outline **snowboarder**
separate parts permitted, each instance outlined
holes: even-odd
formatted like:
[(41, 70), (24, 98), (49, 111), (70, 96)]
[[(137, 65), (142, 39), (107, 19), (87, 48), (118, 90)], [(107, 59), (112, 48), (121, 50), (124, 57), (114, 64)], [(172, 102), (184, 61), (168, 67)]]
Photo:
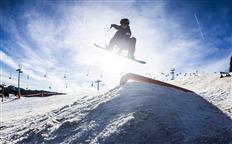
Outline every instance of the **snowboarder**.
[(132, 37), (131, 36), (131, 32), (129, 24), (129, 19), (125, 18), (124, 18), (120, 20), (120, 26), (112, 23), (110, 28), (114, 27), (117, 31), (110, 41), (108, 46), (106, 48), (109, 50), (113, 50), (114, 46), (117, 46), (119, 48), (118, 53), (121, 54), (123, 50), (127, 50), (128, 51), (127, 56), (129, 58), (134, 59), (134, 55), (136, 42), (136, 38)]

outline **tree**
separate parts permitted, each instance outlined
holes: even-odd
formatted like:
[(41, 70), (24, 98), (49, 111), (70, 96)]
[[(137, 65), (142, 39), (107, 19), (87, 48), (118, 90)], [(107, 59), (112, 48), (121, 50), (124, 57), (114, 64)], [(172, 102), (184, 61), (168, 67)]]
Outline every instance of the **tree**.
[(232, 72), (232, 57), (231, 55), (230, 64), (229, 72)]

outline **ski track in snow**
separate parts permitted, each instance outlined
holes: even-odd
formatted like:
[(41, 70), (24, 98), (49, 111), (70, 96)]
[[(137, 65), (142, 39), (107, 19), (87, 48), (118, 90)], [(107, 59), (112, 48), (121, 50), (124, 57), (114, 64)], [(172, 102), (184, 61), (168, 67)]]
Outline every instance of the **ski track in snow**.
[(231, 107), (231, 78), (226, 78), (220, 79), (214, 75), (212, 76), (205, 76), (195, 77), (180, 81), (172, 81), (176, 84), (195, 91), (197, 93), (189, 93), (166, 87), (150, 84), (132, 82), (122, 87), (117, 87), (104, 94), (96, 96), (85, 96), (79, 99), (70, 105), (66, 105), (61, 108), (56, 109), (41, 115), (27, 116), (13, 120), (4, 120), (1, 124), (0, 140), (4, 143), (74, 143), (83, 144), (88, 143), (92, 144), (103, 143), (123, 143), (127, 144), (144, 143), (167, 144), (179, 143), (190, 144), (206, 144), (211, 143), (220, 144), (225, 143), (232, 144), (232, 120), (228, 117), (232, 115), (227, 109)]

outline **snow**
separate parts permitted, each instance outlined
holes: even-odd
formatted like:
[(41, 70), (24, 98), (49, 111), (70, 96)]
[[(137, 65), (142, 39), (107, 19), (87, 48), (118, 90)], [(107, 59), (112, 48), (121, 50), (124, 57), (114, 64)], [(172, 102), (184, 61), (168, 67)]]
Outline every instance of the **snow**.
[(171, 83), (191, 90), (195, 92), (204, 98), (211, 103), (215, 105), (232, 118), (232, 77), (228, 77), (220, 78), (220, 74), (219, 73), (216, 73), (212, 74), (206, 74), (199, 76), (193, 76), (186, 79), (171, 81)]
[[(205, 75), (171, 82), (192, 90), (196, 93), (185, 92), (172, 88), (152, 84), (133, 82), (121, 87), (117, 87), (103, 94), (92, 94), (73, 96), (64, 96), (44, 98), (27, 98), (2, 104), (1, 141), (4, 143), (88, 143), (94, 144), (99, 143), (123, 143), (127, 144), (142, 143), (168, 144), (175, 143), (189, 143), (193, 144), (206, 143), (216, 143), (221, 144), (232, 143), (232, 112), (226, 109), (231, 109), (231, 78), (227, 78), (219, 79), (218, 75), (213, 74), (211, 75)], [(28, 116), (25, 111), (30, 111)]]
[(45, 113), (55, 109), (60, 108), (66, 105), (72, 104), (75, 101), (89, 94), (88, 92), (81, 92), (83, 93), (79, 93), (76, 95), (70, 94), (72, 95), (63, 95), (47, 97), (35, 97), (29, 98), (23, 97), (22, 96), (20, 100), (15, 100), (14, 101), (15, 97), (10, 99), (11, 100), (4, 100), (3, 104), (2, 102), (1, 105), (1, 121), (10, 121), (19, 120), (25, 117), (27, 117), (40, 114), (45, 114)]

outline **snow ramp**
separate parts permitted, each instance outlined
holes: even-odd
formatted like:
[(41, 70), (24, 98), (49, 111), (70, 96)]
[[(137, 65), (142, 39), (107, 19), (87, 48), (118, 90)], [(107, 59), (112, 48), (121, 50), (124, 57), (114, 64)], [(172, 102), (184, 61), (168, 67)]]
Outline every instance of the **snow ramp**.
[(232, 144), (232, 120), (213, 105), (195, 93), (183, 91), (165, 86), (155, 84), (136, 82), (131, 82), (120, 87), (118, 87), (104, 94), (95, 97), (87, 96), (77, 101), (71, 105), (66, 106), (60, 109), (55, 110), (45, 115), (29, 118), (25, 120), (16, 121), (12, 124), (3, 123), (1, 130), (1, 141), (8, 143), (67, 143), (90, 144), (212, 144)]

